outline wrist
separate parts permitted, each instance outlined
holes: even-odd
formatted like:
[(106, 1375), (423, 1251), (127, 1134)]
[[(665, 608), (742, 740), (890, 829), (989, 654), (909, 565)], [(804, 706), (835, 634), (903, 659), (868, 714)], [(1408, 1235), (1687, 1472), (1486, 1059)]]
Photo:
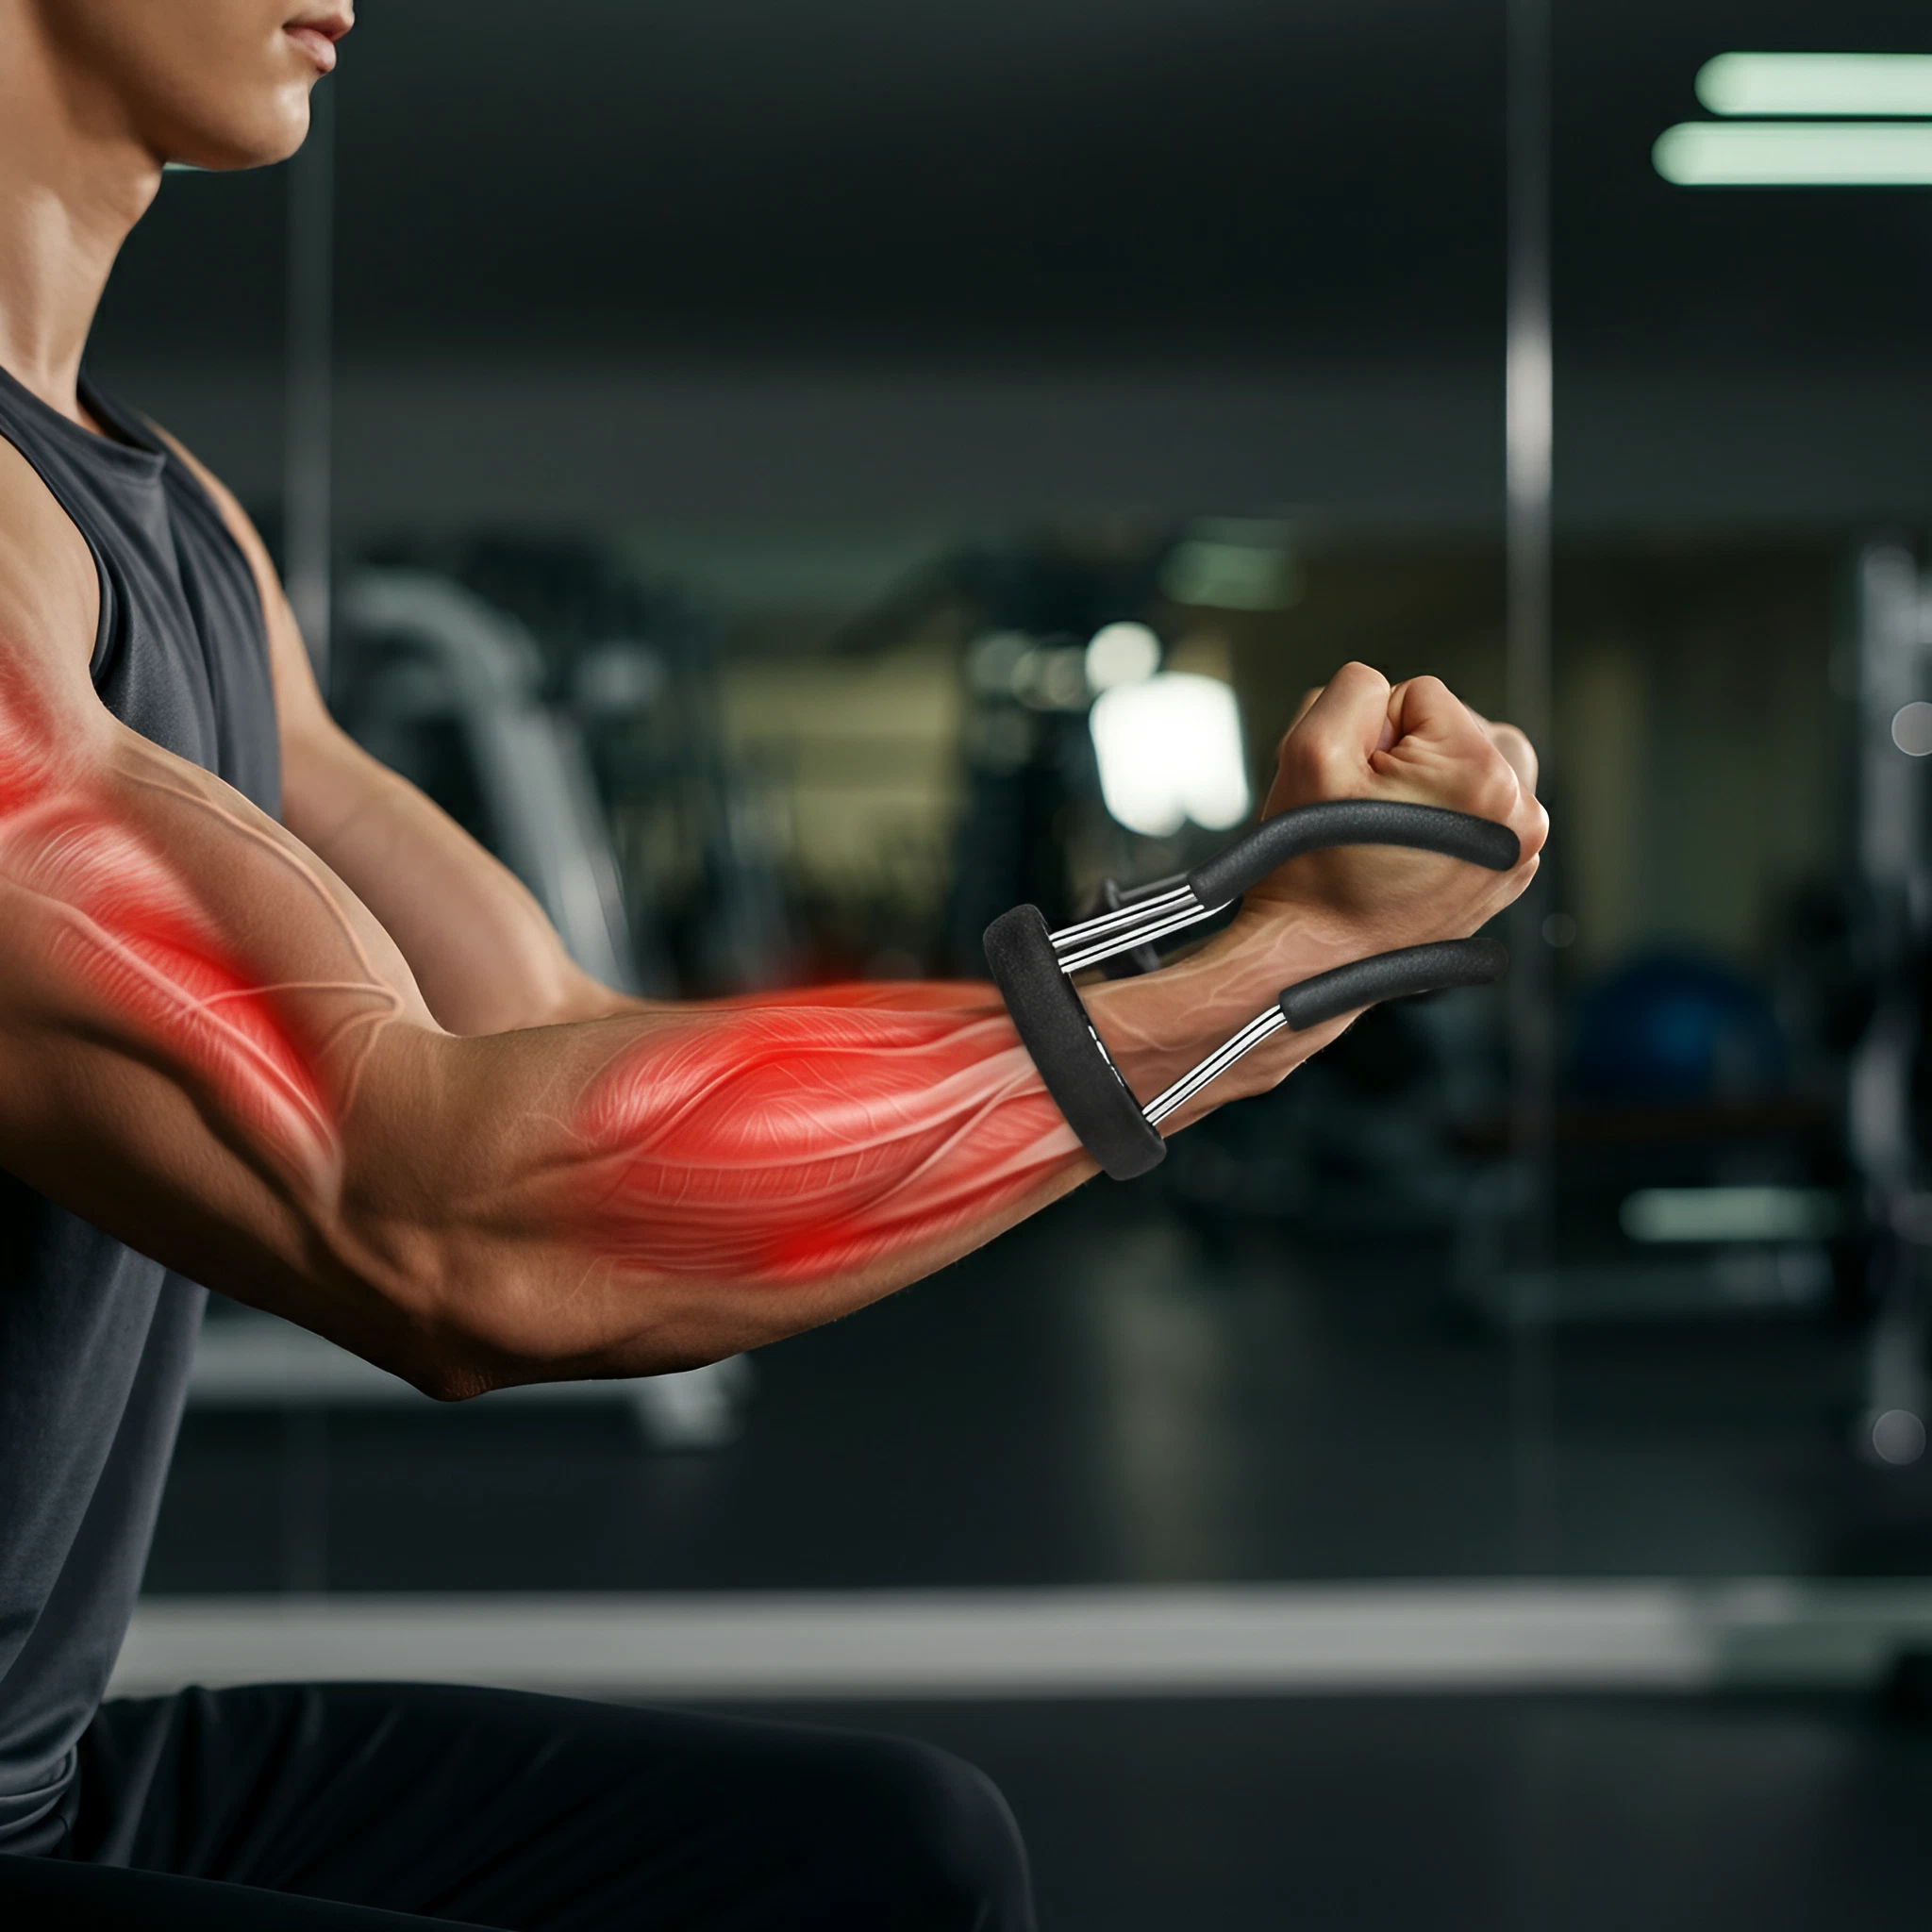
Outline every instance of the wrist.
[[(1131, 1090), (1144, 1104), (1274, 1003), (1284, 989), (1360, 957), (1364, 948), (1339, 923), (1286, 915), (1279, 908), (1242, 916), (1200, 950), (1153, 974), (1085, 987), (1082, 993), (1094, 1027)], [(1303, 1034), (1285, 1035), (1215, 1082), (1205, 1104), (1191, 1105), (1171, 1122), (1178, 1127), (1222, 1102), (1272, 1087), (1287, 1071), (1334, 1037), (1340, 1026), (1332, 1024)]]

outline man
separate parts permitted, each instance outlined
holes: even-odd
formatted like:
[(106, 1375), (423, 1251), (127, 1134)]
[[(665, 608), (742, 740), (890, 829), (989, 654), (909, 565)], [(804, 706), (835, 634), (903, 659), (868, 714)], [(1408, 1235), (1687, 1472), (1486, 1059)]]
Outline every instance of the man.
[[(140, 1577), (206, 1284), (308, 1325), (444, 1398), (544, 1378), (642, 1374), (706, 1362), (851, 1311), (958, 1257), (1092, 1174), (988, 987), (877, 984), (686, 1008), (623, 999), (575, 970), (526, 891), (422, 797), (358, 751), (330, 722), (263, 546), (232, 498), (177, 443), (86, 384), (81, 351), (114, 256), (174, 159), (221, 169), (281, 160), (305, 136), (309, 94), (352, 23), (347, 0), (0, 0), (0, 1916), (140, 1924), (375, 1924), (367, 1907), (503, 1926), (1017, 1927), (1031, 1924), (1023, 1851), (997, 1793), (971, 1769), (913, 1744), (493, 1693), (396, 1686), (278, 1687), (98, 1707)], [(1425, 678), (1396, 688), (1353, 665), (1312, 699), (1284, 742), (1269, 810), (1332, 795), (1419, 799), (1508, 823), (1525, 856), (1507, 876), (1419, 855), (1354, 852), (1299, 863), (1251, 895), (1234, 926), (1182, 965), (1091, 992), (1093, 1022), (1138, 1094), (1157, 1092), (1293, 981), (1365, 954), (1474, 931), (1526, 884), (1545, 830), (1527, 746)], [(1340, 1024), (1257, 1052), (1169, 1126), (1278, 1080)]]

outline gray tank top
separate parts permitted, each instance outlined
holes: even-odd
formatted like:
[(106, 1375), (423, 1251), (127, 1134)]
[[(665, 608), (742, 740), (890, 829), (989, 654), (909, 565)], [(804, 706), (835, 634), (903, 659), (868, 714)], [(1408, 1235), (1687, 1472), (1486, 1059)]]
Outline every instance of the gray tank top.
[[(205, 1293), (0, 1172), (0, 1852), (44, 1851), (58, 1843), (76, 1742), (100, 1701), (134, 1606), (180, 1413)], [(100, 619), (91, 674), (101, 701), (130, 728), (228, 781), (268, 813), (280, 814), (279, 750), (262, 614), (251, 571), (205, 490), (141, 420), (84, 387), (87, 407), (120, 441), (93, 436), (53, 410), (0, 370), (0, 436), (22, 452), (88, 541), (99, 575)]]

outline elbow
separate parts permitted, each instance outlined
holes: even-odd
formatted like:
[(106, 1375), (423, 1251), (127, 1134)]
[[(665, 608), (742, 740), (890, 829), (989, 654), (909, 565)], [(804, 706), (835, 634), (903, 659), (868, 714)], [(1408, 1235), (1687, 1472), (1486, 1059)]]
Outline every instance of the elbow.
[(486, 1347), (463, 1338), (414, 1352), (407, 1364), (397, 1363), (392, 1369), (425, 1395), (441, 1403), (462, 1403), (500, 1390), (553, 1382), (636, 1379), (704, 1369), (742, 1352), (737, 1346), (662, 1343), (611, 1349), (567, 1359)]
[(460, 1403), (500, 1389), (548, 1382), (639, 1377), (691, 1371), (737, 1354), (758, 1340), (707, 1295), (677, 1291), (668, 1284), (625, 1284), (603, 1278), (550, 1278), (550, 1271), (521, 1267), (496, 1254), (472, 1252), (460, 1257), (436, 1257), (386, 1296), (391, 1317), (381, 1364), (436, 1401)]
[(434, 1401), (462, 1403), (499, 1389), (546, 1379), (531, 1324), (509, 1312), (519, 1299), (512, 1287), (474, 1264), (458, 1270), (436, 1269), (408, 1282), (391, 1304), (396, 1318), (392, 1359), (383, 1364)]
[(403, 1225), (385, 1216), (378, 1224), (345, 1219), (324, 1232), (329, 1260), (309, 1290), (317, 1307), (297, 1318), (437, 1402), (462, 1402), (502, 1387), (537, 1378), (525, 1350), (517, 1347), (517, 1324), (504, 1318), (514, 1286), (498, 1260), (486, 1252), (456, 1253), (443, 1236), (420, 1224)]
[(508, 1346), (484, 1324), (470, 1321), (411, 1319), (391, 1337), (379, 1353), (369, 1351), (379, 1365), (438, 1403), (461, 1403), (501, 1389), (558, 1377), (545, 1373), (542, 1363)]
[(490, 1391), (531, 1379), (519, 1365), (490, 1347), (484, 1338), (441, 1323), (429, 1328), (417, 1327), (385, 1367), (434, 1401), (448, 1404), (465, 1403)]
[(496, 1389), (536, 1378), (491, 1343), (490, 1338), (472, 1324), (424, 1316), (419, 1304), (386, 1291), (381, 1294), (375, 1313), (353, 1325), (340, 1322), (308, 1324), (429, 1398), (441, 1403), (464, 1402)]

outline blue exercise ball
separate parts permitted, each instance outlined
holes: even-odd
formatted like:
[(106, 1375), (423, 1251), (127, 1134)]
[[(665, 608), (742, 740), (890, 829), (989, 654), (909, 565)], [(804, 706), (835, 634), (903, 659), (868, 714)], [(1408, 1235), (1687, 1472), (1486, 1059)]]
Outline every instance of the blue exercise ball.
[(1650, 956), (1633, 962), (1586, 994), (1576, 1006), (1572, 1072), (1574, 1088), (1584, 1097), (1605, 1101), (1679, 1104), (1746, 1098), (1776, 1091), (1785, 1081), (1785, 1051), (1775, 1017), (1765, 994), (1720, 963), (1697, 955), (1674, 953)]

